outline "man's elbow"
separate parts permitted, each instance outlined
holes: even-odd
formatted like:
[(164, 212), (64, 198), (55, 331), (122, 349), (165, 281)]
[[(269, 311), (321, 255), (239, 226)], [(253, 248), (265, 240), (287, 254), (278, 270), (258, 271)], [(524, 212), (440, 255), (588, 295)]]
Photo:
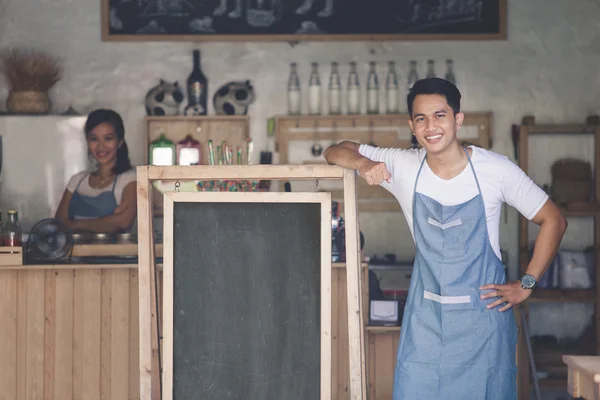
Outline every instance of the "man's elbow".
[(558, 225), (561, 236), (565, 234), (566, 231), (568, 226), (568, 222), (565, 216), (561, 213), (558, 219)]
[(330, 165), (335, 163), (333, 159), (337, 150), (340, 149), (347, 149), (352, 150), (358, 152), (360, 144), (346, 140), (341, 142), (337, 144), (334, 144), (330, 146), (323, 152), (323, 156)]

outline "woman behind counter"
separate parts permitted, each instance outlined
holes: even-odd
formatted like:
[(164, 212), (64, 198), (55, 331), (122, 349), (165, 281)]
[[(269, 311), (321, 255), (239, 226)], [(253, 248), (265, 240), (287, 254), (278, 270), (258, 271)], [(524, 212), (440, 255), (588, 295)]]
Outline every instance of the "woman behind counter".
[(107, 109), (97, 109), (89, 114), (85, 126), (85, 132), (89, 153), (96, 161), (97, 170), (91, 173), (86, 171), (75, 174), (70, 180), (63, 195), (55, 217), (74, 231), (82, 231), (106, 233), (116, 233), (126, 231), (132, 227), (136, 214), (136, 171), (132, 168), (129, 158), (127, 145), (124, 138), (125, 131), (122, 119), (117, 112)]

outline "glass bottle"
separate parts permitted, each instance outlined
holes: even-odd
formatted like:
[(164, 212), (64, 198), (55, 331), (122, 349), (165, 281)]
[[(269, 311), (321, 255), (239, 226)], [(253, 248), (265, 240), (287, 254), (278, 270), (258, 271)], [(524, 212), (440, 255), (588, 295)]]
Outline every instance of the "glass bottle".
[(446, 61), (446, 65), (447, 71), (446, 69), (445, 79), (450, 82), (454, 84), (456, 84), (456, 81), (455, 76), (453, 70), (453, 60), (449, 59), (447, 59)]
[(426, 78), (431, 78), (436, 77), (435, 71), (435, 67), (434, 60), (429, 59), (427, 63), (427, 73)]
[(395, 69), (395, 62), (391, 60), (388, 64), (388, 73), (386, 79), (386, 112), (389, 114), (398, 113), (398, 96), (399, 96), (397, 75)]
[[(206, 77), (201, 68), (200, 57), (200, 51), (196, 49), (193, 52), (193, 67), (192, 71), (188, 77), (186, 83), (188, 98), (188, 105), (186, 106), (185, 115), (207, 115), (207, 102), (208, 82)], [(187, 111), (192, 110), (192, 113)]]
[(318, 70), (318, 65), (315, 61), (311, 65), (312, 71), (309, 80), (309, 94), (308, 109), (310, 115), (321, 115), (321, 83)]
[(290, 64), (290, 74), (288, 82), (288, 115), (301, 115), (301, 93), (300, 82), (299, 77), (297, 71), (297, 65), (295, 62)]
[(415, 83), (419, 80), (419, 77), (417, 69), (417, 61), (411, 60), (410, 63), (409, 73), (407, 79), (407, 89), (410, 90), (414, 84)]
[(7, 222), (4, 228), (4, 246), (13, 247), (17, 247), (22, 246), (22, 232), (21, 227), (18, 221), (18, 212), (15, 210), (8, 210), (8, 217)]
[(329, 80), (328, 98), (329, 108), (329, 114), (341, 114), (341, 81), (338, 69), (338, 62), (332, 62), (331, 67), (331, 74)]
[(367, 114), (375, 114), (379, 113), (379, 87), (378, 76), (376, 70), (376, 63), (372, 61), (369, 64), (369, 71), (367, 79)]
[(348, 114), (359, 114), (360, 110), (360, 84), (358, 74), (356, 68), (356, 62), (350, 62), (350, 71), (348, 79), (347, 94), (347, 100)]

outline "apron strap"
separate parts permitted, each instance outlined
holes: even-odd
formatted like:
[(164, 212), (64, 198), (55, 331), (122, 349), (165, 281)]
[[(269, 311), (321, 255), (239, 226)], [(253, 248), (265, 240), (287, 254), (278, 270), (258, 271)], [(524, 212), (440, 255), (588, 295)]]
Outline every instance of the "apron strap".
[(468, 149), (466, 148), (464, 148), (464, 150), (467, 156), (468, 160), (469, 163), (475, 179), (476, 184), (478, 188), (479, 194), (483, 197), (479, 182), (475, 170), (471, 161), (471, 159), (468, 153)]
[(77, 192), (78, 190), (78, 189), (84, 180), (85, 179), (89, 177), (90, 175), (90, 173), (86, 173), (88, 174), (84, 174), (84, 176), (78, 183), (73, 193)]
[(422, 169), (426, 159), (426, 152), (425, 155), (421, 163), (416, 177), (414, 186), (413, 191), (413, 199), (412, 203), (413, 211), (414, 212), (415, 205), (416, 201), (416, 195), (415, 197), (417, 186), (418, 180)]
[(115, 178), (113, 183), (112, 192), (114, 193), (117, 181), (119, 175), (117, 175), (119, 174), (115, 175)]

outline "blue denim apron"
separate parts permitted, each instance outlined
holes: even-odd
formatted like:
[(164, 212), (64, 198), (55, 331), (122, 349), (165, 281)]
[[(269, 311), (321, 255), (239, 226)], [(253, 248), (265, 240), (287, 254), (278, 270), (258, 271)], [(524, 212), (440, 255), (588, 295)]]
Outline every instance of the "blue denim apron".
[(89, 174), (86, 174), (84, 178), (80, 180), (74, 192), (69, 205), (69, 219), (83, 219), (100, 218), (112, 215), (118, 204), (114, 192), (118, 176), (116, 175), (113, 183), (112, 190), (104, 192), (95, 197), (82, 195), (77, 191), (84, 179), (88, 179)]
[(480, 300), (482, 284), (504, 284), (506, 280), (503, 264), (491, 247), (488, 235), (484, 202), (476, 174), (467, 151), (468, 161), (478, 188), (479, 195), (460, 205), (444, 206), (435, 200), (416, 191), (418, 181), (425, 159), (420, 165), (413, 192), (413, 224), (417, 251), (402, 325), (396, 365), (393, 400), (508, 400), (517, 399), (515, 358), (517, 333), (513, 309), (500, 313), (497, 308), (489, 310), (485, 306), (497, 299)]

